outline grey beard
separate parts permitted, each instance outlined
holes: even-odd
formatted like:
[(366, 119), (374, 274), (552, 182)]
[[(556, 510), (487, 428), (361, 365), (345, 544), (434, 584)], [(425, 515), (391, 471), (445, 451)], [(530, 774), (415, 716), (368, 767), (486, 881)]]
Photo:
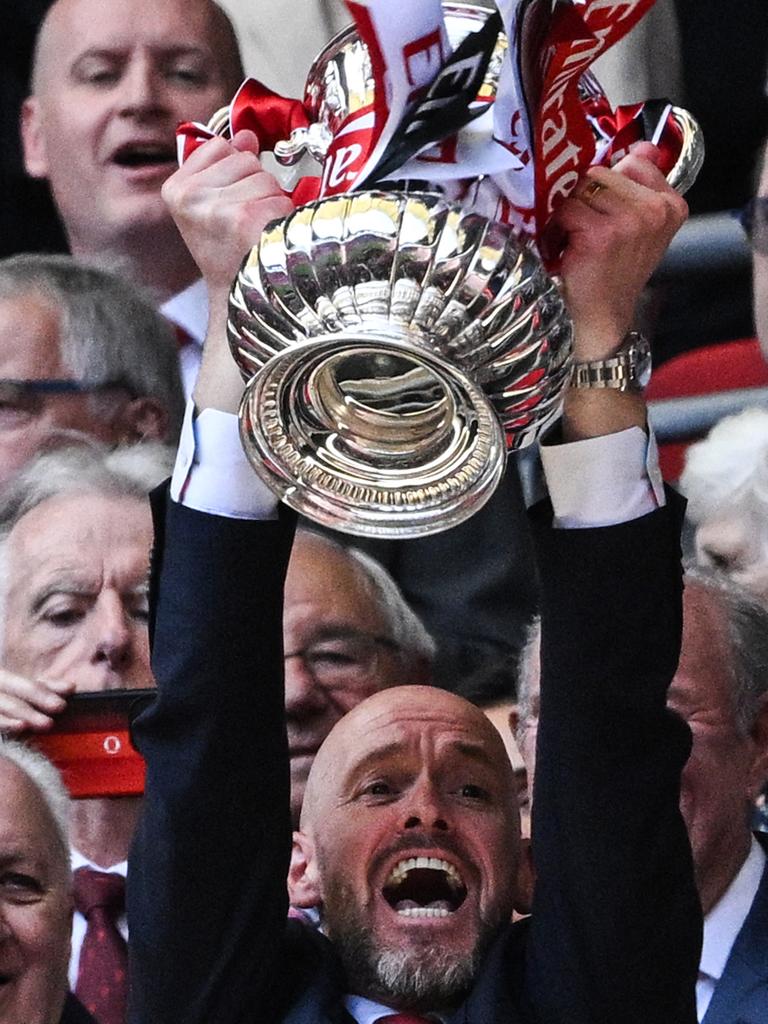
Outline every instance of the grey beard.
[(344, 968), (351, 992), (395, 1007), (418, 1011), (442, 1009), (457, 1004), (474, 982), (482, 958), (494, 935), (494, 929), (484, 925), (475, 949), (470, 957), (433, 945), (379, 949), (375, 947), (370, 931), (348, 920), (335, 922), (330, 935)]

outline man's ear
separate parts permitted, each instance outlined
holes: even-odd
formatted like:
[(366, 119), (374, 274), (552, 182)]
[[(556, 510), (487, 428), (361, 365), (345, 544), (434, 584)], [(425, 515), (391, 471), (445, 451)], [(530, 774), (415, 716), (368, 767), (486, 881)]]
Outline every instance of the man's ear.
[(20, 129), (23, 149), (24, 165), (27, 172), (32, 178), (44, 179), (49, 176), (49, 166), (45, 136), (39, 102), (35, 96), (29, 96), (22, 104), (20, 116)]
[(515, 910), (521, 915), (526, 915), (531, 913), (535, 880), (535, 871), (533, 861), (531, 839), (524, 837), (520, 841), (520, 850), (518, 864), (515, 905)]
[(115, 428), (119, 442), (124, 443), (134, 443), (144, 440), (168, 441), (168, 415), (161, 402), (154, 398), (148, 397), (142, 397), (131, 400), (121, 408), (115, 422)]
[(759, 708), (750, 736), (754, 745), (754, 754), (749, 774), (749, 796), (752, 801), (756, 799), (768, 781), (768, 694), (764, 694), (761, 699)]
[(301, 832), (293, 832), (293, 842), (291, 860), (288, 878), (289, 901), (292, 906), (305, 909), (320, 906), (322, 902), (314, 843), (310, 837)]

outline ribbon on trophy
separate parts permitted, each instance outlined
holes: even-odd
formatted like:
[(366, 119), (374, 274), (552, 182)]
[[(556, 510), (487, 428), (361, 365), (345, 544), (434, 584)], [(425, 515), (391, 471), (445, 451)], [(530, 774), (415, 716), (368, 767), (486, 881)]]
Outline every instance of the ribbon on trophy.
[(532, 237), (552, 268), (557, 266), (557, 240), (550, 227), (554, 214), (591, 164), (612, 165), (635, 142), (645, 138), (660, 145), (664, 172), (673, 166), (682, 148), (681, 134), (667, 101), (651, 101), (613, 110), (596, 80), (588, 72), (594, 60), (621, 39), (654, 4), (652, 0), (500, 0), (482, 25), (451, 47), (441, 0), (345, 0), (367, 50), (373, 84), (371, 101), (352, 111), (331, 133), (306, 101), (283, 97), (252, 79), (245, 82), (226, 111), (218, 113), (209, 125), (186, 123), (177, 130), (180, 163), (207, 138), (248, 128), (257, 133), (262, 150), (301, 152), (305, 148), (321, 163), (320, 174), (302, 177), (289, 195), (297, 205), (321, 197), (393, 183), (436, 189), (489, 218), (508, 223)]

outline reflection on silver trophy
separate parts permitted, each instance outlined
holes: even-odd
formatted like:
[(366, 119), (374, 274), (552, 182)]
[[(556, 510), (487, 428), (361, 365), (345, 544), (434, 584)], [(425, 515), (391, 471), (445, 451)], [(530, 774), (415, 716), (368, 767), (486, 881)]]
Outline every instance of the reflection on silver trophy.
[[(467, 519), (491, 496), (502, 475), (507, 451), (528, 445), (558, 416), (569, 372), (571, 324), (558, 289), (531, 246), (511, 228), (463, 208), (428, 188), (424, 191), (358, 191), (316, 200), (268, 227), (244, 262), (231, 293), (228, 330), (233, 353), (248, 384), (241, 409), (241, 437), (254, 469), (286, 503), (315, 521), (352, 534), (409, 537), (445, 530)], [(275, 147), (275, 156), (287, 164), (300, 159), (305, 150), (320, 160), (344, 117), (371, 102), (373, 83), (368, 52), (351, 28), (331, 42), (309, 73), (305, 102), (316, 122)], [(691, 183), (701, 163), (700, 133), (689, 114), (674, 111), (686, 144), (670, 179), (682, 190)], [(453, 46), (485, 20), (489, 12), (465, 5), (445, 4), (447, 32)], [(489, 65), (483, 90), (492, 99), (506, 40), (502, 33)], [(224, 134), (226, 118), (210, 125)]]

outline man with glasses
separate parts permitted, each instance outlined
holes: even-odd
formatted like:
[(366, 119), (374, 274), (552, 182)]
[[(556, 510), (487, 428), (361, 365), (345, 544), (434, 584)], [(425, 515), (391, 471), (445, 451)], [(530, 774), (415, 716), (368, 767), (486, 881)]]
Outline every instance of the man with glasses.
[(0, 487), (39, 450), (95, 438), (109, 445), (147, 440), (175, 441), (183, 413), (183, 400), (174, 340), (168, 326), (132, 288), (106, 272), (83, 266), (67, 257), (21, 256), (0, 261)]
[(346, 550), (330, 538), (305, 531), (298, 531), (286, 582), (283, 632), (286, 714), (291, 765), (291, 814), (297, 828), (307, 777), (318, 749), (337, 721), (364, 699), (377, 691), (406, 682), (429, 683), (435, 646), (427, 631), (406, 602), (390, 575), (371, 558), (355, 550)]

